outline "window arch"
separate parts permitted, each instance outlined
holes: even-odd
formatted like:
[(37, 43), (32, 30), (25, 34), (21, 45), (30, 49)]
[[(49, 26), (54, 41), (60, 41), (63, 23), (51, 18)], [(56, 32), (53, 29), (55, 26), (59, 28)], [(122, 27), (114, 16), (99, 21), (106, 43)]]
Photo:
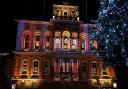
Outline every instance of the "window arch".
[(30, 48), (30, 33), (28, 32), (24, 34), (24, 43), (23, 41), (24, 45), (24, 49), (27, 50)]
[(55, 32), (54, 45), (55, 50), (56, 49), (61, 48), (61, 32), (57, 31), (58, 32)]
[(21, 75), (27, 75), (27, 71), (28, 63), (27, 59), (23, 59), (25, 60), (22, 60), (22, 69), (21, 67), (22, 71), (21, 69)]
[(40, 33), (36, 33), (35, 36), (34, 47), (35, 51), (38, 51), (40, 49), (41, 41), (41, 37)]
[(37, 59), (33, 61), (33, 75), (38, 75), (39, 69), (39, 59), (38, 61)]
[(63, 41), (62, 39), (63, 43), (62, 41), (63, 45), (62, 43), (63, 49), (69, 49), (70, 47), (70, 32), (68, 31), (64, 31), (62, 35), (63, 39), (62, 37)]

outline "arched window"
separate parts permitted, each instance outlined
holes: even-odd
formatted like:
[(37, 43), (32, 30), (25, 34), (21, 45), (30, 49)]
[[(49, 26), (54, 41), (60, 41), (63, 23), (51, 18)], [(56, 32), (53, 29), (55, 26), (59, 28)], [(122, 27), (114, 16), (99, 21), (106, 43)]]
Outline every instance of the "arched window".
[(24, 38), (24, 49), (27, 50), (29, 49), (30, 45), (30, 34), (29, 33), (25, 33)]
[(35, 38), (34, 47), (37, 52), (40, 48), (40, 42), (41, 44), (40, 39), (41, 41), (40, 33), (36, 34), (35, 33)]
[(46, 60), (44, 63), (44, 74), (47, 74), (48, 72), (49, 62)]
[(39, 70), (39, 61), (38, 60), (34, 60), (33, 65), (33, 74), (36, 75), (38, 74)]
[(77, 49), (77, 44), (78, 46), (77, 42), (77, 38), (78, 34), (75, 32), (72, 33), (72, 34), (71, 47), (73, 49)]
[(98, 66), (96, 61), (92, 61), (91, 65), (92, 63), (92, 75), (94, 79), (97, 75), (98, 73)]
[(102, 63), (102, 73), (103, 75), (107, 75), (108, 74), (107, 70), (107, 66), (106, 63)]
[(54, 48), (56, 49), (61, 48), (61, 33), (59, 32), (55, 32), (55, 36), (54, 43)]
[(68, 31), (64, 31), (62, 35), (63, 39), (62, 37), (63, 41), (63, 45), (62, 43), (63, 49), (69, 49), (70, 47), (70, 32)]
[(68, 10), (65, 9), (63, 12), (63, 14), (64, 18), (68, 17)]
[(86, 39), (85, 41), (86, 38), (85, 33), (81, 32), (83, 33), (80, 33), (80, 50), (86, 50)]
[(45, 40), (44, 45), (45, 43), (45, 48), (46, 50), (50, 50), (50, 46), (51, 38), (51, 32), (47, 31), (48, 32), (45, 32), (44, 36), (45, 34)]
[(62, 10), (58, 9), (56, 11), (56, 16), (61, 16), (61, 11)]
[(22, 66), (21, 75), (27, 75), (27, 72), (28, 62), (25, 58), (22, 62)]

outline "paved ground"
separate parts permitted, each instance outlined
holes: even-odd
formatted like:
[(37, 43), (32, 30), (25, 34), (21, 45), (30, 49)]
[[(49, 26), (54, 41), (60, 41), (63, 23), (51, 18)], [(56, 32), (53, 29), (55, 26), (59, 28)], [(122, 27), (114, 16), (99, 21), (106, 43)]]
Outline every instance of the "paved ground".
[(45, 82), (42, 86), (37, 89), (97, 89), (95, 88), (90, 86), (86, 83), (74, 82)]

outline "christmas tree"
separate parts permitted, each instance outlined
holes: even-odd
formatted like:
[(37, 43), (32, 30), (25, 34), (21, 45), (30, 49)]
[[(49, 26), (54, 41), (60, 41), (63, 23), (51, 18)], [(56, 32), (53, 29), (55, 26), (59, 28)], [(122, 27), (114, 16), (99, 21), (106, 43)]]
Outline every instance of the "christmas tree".
[[(117, 75), (117, 80), (119, 80), (118, 83), (119, 89), (122, 89), (122, 86), (127, 86), (127, 84), (125, 85), (124, 81), (126, 82), (128, 80), (127, 77), (127, 71), (128, 53), (128, 4), (127, 0), (126, 1), (112, 0), (100, 0), (100, 5), (101, 5), (99, 9), (99, 17), (97, 21), (96, 22), (98, 29), (98, 31), (94, 31), (90, 33), (91, 35), (92, 43), (91, 41), (92, 52), (102, 59), (108, 63), (112, 64), (116, 69)], [(98, 48), (96, 47), (95, 46), (96, 43), (94, 42), (97, 42)], [(119, 70), (120, 67), (123, 70)], [(126, 88), (124, 89), (128, 89), (128, 88)]]

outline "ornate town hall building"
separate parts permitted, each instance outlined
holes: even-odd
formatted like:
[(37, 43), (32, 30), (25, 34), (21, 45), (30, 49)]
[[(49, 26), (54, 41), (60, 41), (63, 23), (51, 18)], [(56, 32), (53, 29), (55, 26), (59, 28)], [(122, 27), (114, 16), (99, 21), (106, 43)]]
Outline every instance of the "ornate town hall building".
[[(113, 78), (115, 78), (115, 72), (114, 68), (110, 65), (109, 65), (102, 61), (98, 58), (95, 55), (91, 54), (90, 43), (91, 42), (89, 34), (89, 30), (97, 30), (97, 28), (95, 24), (85, 24), (81, 21), (79, 21), (79, 15), (78, 6), (60, 5), (53, 5), (53, 20), (52, 18), (49, 22), (43, 21), (39, 21), (21, 20), (17, 20), (18, 26), (16, 46), (16, 51), (14, 51), (15, 56), (14, 57), (14, 63), (12, 69), (12, 87), (17, 86), (18, 88), (22, 87), (21, 89), (24, 87), (28, 88), (35, 87), (35, 88), (39, 86), (45, 81), (77, 81), (75, 82), (84, 81), (88, 81), (88, 83), (94, 86), (96, 86), (98, 82), (103, 86), (112, 86)], [(97, 43), (95, 41), (93, 46), (97, 47)]]

